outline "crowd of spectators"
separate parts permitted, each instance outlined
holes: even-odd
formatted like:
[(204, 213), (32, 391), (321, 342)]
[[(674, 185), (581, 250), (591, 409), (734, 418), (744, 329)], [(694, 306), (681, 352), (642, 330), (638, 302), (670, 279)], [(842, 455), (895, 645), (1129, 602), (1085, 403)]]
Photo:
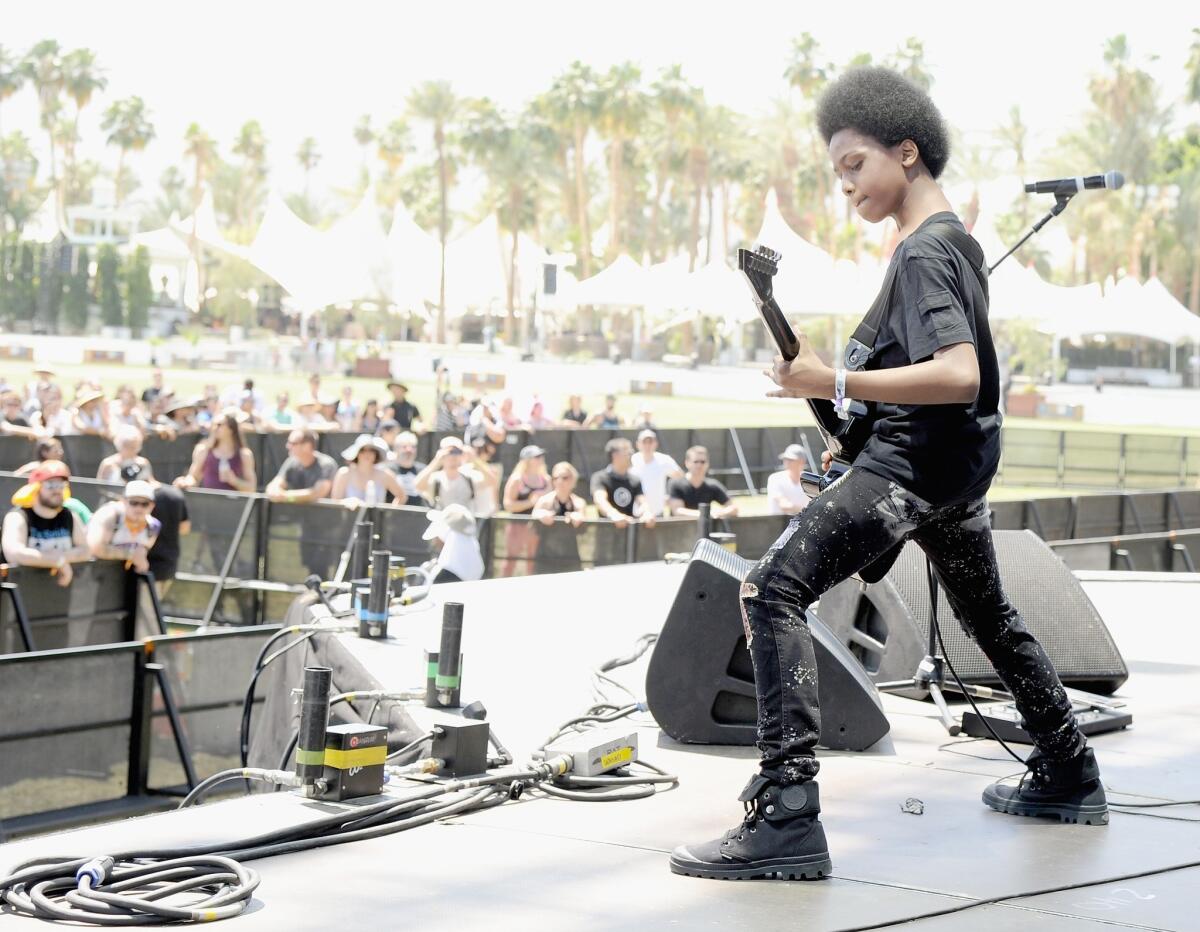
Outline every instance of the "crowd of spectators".
[[(385, 399), (357, 399), (350, 385), (330, 395), (315, 374), (298, 393), (280, 392), (269, 403), (250, 378), (224, 391), (210, 383), (199, 398), (185, 398), (172, 389), (160, 368), (141, 392), (122, 384), (110, 400), (98, 384), (85, 379), (74, 386), (69, 406), (53, 371), (39, 368), (27, 384), (13, 387), (0, 378), (0, 436), (24, 437), (35, 444), (32, 459), (17, 470), (31, 481), (4, 521), (4, 557), (51, 569), (69, 582), (71, 562), (86, 558), (123, 559), (135, 569), (154, 569), (159, 580), (170, 580), (188, 519), (181, 490), (197, 488), (244, 494), (259, 488), (259, 466), (245, 436), (250, 433), (286, 433), (287, 458), (264, 488), (270, 501), (300, 504), (333, 498), (351, 508), (388, 502), (432, 509), (431, 522), (449, 534), (462, 534), (468, 523), (500, 512), (530, 516), (543, 524), (579, 526), (590, 513), (624, 527), (635, 521), (651, 527), (663, 515), (695, 516), (701, 504), (708, 504), (714, 519), (737, 516), (738, 509), (724, 485), (708, 476), (708, 451), (698, 445), (687, 450), (682, 464), (660, 448), (651, 410), (644, 408), (630, 421), (618, 412), (616, 395), (606, 396), (600, 409), (589, 414), (581, 395), (571, 394), (559, 419), (551, 419), (540, 399), (519, 412), (512, 397), (466, 399), (450, 391), (440, 391), (438, 409), (426, 420), (400, 380), (385, 382)], [(542, 446), (526, 445), (510, 475), (504, 478), (496, 453), (512, 431), (638, 428), (636, 446), (620, 437), (605, 445), (609, 464), (589, 477), (590, 501), (575, 493), (580, 476), (569, 462), (547, 464)], [(62, 436), (92, 435), (110, 440), (114, 451), (100, 463), (96, 479), (125, 485), (125, 496), (98, 511), (99, 525), (77, 511), (81, 504), (60, 492), (66, 481)], [(802, 447), (791, 445), (781, 458), (784, 468), (769, 478), (768, 509), (773, 514), (794, 514), (808, 504), (798, 479), (805, 465)], [(190, 435), (197, 439), (189, 469), (166, 486), (142, 449), (146, 437), (172, 439)], [(511, 521), (504, 532), (509, 571), (536, 552), (539, 538), (534, 526)], [(357, 439), (340, 454), (341, 463), (318, 449), (322, 432), (357, 432)], [(418, 435), (431, 430), (446, 434), (429, 463), (418, 460)], [(307, 536), (301, 521), (301, 549), (306, 567), (322, 564)], [(457, 578), (473, 569), (473, 562), (444, 570)]]

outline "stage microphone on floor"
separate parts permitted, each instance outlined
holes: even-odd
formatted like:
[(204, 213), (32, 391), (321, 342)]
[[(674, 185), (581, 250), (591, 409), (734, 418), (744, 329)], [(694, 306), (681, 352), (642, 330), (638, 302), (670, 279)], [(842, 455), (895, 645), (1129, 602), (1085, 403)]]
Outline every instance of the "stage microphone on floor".
[(296, 774), (301, 779), (304, 795), (311, 796), (318, 792), (317, 782), (323, 775), (326, 733), (329, 711), (329, 697), (332, 680), (332, 668), (320, 666), (309, 666), (304, 669), (300, 724), (296, 755)]
[(1112, 170), (1104, 174), (1033, 182), (1025, 185), (1025, 192), (1039, 194), (1047, 193), (1056, 194), (1074, 194), (1084, 190), (1105, 189), (1115, 190), (1121, 188), (1125, 181), (1124, 175), (1118, 171)]
[(335, 609), (325, 594), (322, 588), (322, 581), (319, 575), (315, 574), (311, 574), (306, 579), (304, 584), (306, 588), (315, 593), (317, 597), (329, 613), (331, 618), (336, 618), (348, 614), (352, 614), (352, 610), (340, 612)]

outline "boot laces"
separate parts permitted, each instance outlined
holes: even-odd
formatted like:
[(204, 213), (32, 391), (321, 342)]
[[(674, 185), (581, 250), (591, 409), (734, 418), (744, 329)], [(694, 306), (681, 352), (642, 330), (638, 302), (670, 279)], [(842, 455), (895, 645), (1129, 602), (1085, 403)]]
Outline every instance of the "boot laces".
[(742, 823), (738, 826), (728, 831), (725, 836), (725, 845), (734, 840), (742, 840), (746, 831), (753, 833), (756, 831), (757, 822), (764, 818), (760, 808), (759, 800), (756, 798), (743, 803), (745, 813)]
[(1031, 763), (1021, 777), (1017, 788), (1019, 792), (1023, 789), (1027, 779), (1033, 789), (1040, 789), (1048, 787), (1051, 782), (1049, 771), (1049, 763), (1044, 759), (1039, 758)]

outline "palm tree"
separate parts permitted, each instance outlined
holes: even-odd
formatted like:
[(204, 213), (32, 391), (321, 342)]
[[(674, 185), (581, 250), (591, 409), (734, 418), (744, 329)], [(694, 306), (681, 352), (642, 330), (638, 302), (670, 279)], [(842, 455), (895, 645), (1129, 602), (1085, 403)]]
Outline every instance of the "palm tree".
[(676, 64), (664, 69), (660, 75), (651, 86), (653, 106), (661, 120), (655, 176), (655, 185), (651, 203), (651, 214), (648, 238), (650, 256), (655, 262), (665, 258), (665, 250), (661, 249), (659, 242), (663, 192), (672, 175), (672, 166), (679, 158), (677, 134), (680, 118), (693, 106), (698, 92), (683, 76), (682, 66)]
[(834, 249), (836, 224), (832, 182), (832, 177), (825, 164), (825, 147), (815, 122), (815, 102), (833, 74), (833, 64), (818, 61), (819, 43), (810, 33), (806, 32), (793, 41), (790, 59), (783, 74), (789, 85), (799, 92), (805, 105), (801, 113), (807, 136), (812, 169), (811, 179), (815, 184), (815, 191), (818, 204), (816, 228), (824, 227), (827, 232), (827, 247)]
[(57, 188), (59, 181), (57, 163), (55, 130), (62, 104), (60, 97), (64, 82), (60, 45), (54, 40), (41, 40), (31, 48), (22, 62), (21, 69), (25, 77), (35, 88), (39, 102), (40, 124), (47, 133), (50, 141), (50, 171), (52, 184)]
[(232, 151), (243, 158), (243, 163), (238, 183), (235, 213), (235, 224), (243, 230), (249, 227), (252, 219), (251, 214), (257, 199), (258, 190), (267, 173), (266, 164), (266, 141), (261, 126), (257, 120), (250, 120), (243, 124)]
[(144, 101), (138, 95), (114, 102), (106, 109), (100, 128), (107, 134), (107, 143), (117, 147), (119, 151), (116, 179), (115, 201), (117, 206), (121, 205), (123, 198), (124, 163), (129, 151), (142, 151), (156, 137), (155, 129), (149, 120)]
[(572, 141), (576, 216), (579, 241), (580, 278), (590, 277), (591, 243), (585, 150), (588, 133), (594, 124), (600, 105), (597, 77), (592, 69), (577, 60), (555, 79), (545, 98), (547, 112), (556, 126), (562, 128)]
[(90, 102), (95, 92), (103, 90), (107, 85), (107, 80), (102, 74), (97, 64), (95, 52), (84, 47), (67, 53), (62, 59), (63, 86), (66, 93), (75, 103), (75, 110), (71, 126), (71, 144), (65, 151), (67, 163), (66, 168), (68, 174), (75, 175), (75, 141), (78, 137), (78, 125), (81, 112)]
[(612, 67), (600, 82), (600, 107), (598, 117), (598, 129), (609, 141), (608, 153), (610, 189), (609, 210), (610, 237), (607, 251), (609, 258), (615, 258), (622, 246), (622, 212), (621, 207), (626, 141), (635, 135), (646, 114), (648, 101), (641, 87), (641, 72), (634, 64), (627, 62)]
[(413, 91), (408, 100), (408, 106), (413, 116), (429, 122), (432, 128), (438, 175), (439, 195), (439, 240), (441, 249), (439, 279), (439, 297), (435, 339), (440, 343), (445, 343), (445, 250), (448, 231), (448, 191), (452, 169), (448, 147), (447, 130), (456, 117), (458, 102), (449, 83), (445, 81), (427, 81)]
[[(1187, 100), (1193, 104), (1200, 104), (1200, 28), (1193, 28), (1192, 32), (1193, 38), (1186, 67), (1187, 75)], [(1200, 314), (1200, 235), (1195, 240), (1188, 304), (1193, 313)], [(1197, 207), (1196, 229), (1200, 231), (1200, 197), (1196, 197)]]
[(192, 227), (189, 244), (197, 268), (199, 300), (202, 309), (206, 303), (204, 273), (200, 244), (197, 238), (197, 215), (202, 195), (203, 185), (214, 169), (217, 159), (216, 143), (197, 124), (192, 122), (185, 133), (185, 156), (193, 160), (192, 208)]
[(371, 125), (371, 118), (368, 113), (360, 116), (353, 130), (354, 141), (360, 146), (361, 160), (360, 175), (366, 175), (369, 146), (375, 140), (376, 135)]
[(296, 157), (304, 172), (304, 199), (307, 205), (310, 199), (310, 173), (316, 168), (322, 156), (318, 151), (316, 138), (306, 137), (301, 143), (296, 153)]
[(18, 91), (26, 80), (26, 75), (21, 66), (20, 60), (4, 47), (0, 45), (0, 105)]

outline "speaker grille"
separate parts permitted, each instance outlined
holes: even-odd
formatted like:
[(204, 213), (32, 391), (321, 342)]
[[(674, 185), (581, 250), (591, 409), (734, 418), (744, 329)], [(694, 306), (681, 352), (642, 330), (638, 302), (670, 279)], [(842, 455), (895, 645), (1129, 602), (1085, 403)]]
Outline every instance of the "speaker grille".
[[(1027, 532), (997, 532), (995, 536), (999, 570), (1009, 599), (1020, 612), (1027, 627), (1046, 649), (1062, 679), (1126, 677), (1128, 673), (1108, 630), (1075, 577), (1041, 539)], [(928, 637), (929, 602), (924, 553), (913, 543), (906, 545), (888, 577), (911, 612), (923, 640)], [(938, 619), (946, 651), (956, 671), (966, 680), (996, 680), (990, 662), (956, 622), (944, 591), (939, 590)]]

